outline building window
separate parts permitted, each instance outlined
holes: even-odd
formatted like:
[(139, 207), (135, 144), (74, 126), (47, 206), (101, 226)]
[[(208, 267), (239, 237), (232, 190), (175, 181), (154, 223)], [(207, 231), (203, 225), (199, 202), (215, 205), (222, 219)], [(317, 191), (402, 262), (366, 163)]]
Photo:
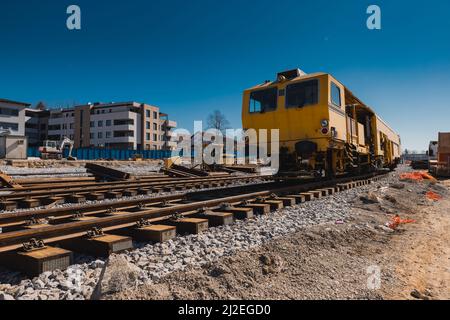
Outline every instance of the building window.
[(81, 128), (83, 125), (84, 111), (85, 110), (80, 110), (80, 119), (79, 124)]
[(134, 125), (134, 120), (132, 119), (126, 119), (122, 120), (114, 120), (114, 124), (115, 126), (124, 125)]
[(111, 120), (106, 120), (106, 126), (111, 126), (111, 122), (112, 124)]
[(153, 139), (154, 141), (158, 141), (158, 135), (157, 134), (153, 134)]
[(331, 100), (334, 105), (341, 107), (341, 91), (339, 87), (334, 83), (332, 81), (331, 86)]
[(98, 139), (102, 139), (103, 137), (103, 136), (102, 132), (98, 132)]
[(19, 126), (18, 123), (10, 123), (0, 122), (0, 128), (4, 130), (9, 130), (7, 129), (14, 131), (18, 131)]
[(61, 139), (61, 135), (49, 135), (48, 138), (48, 140), (55, 141), (60, 141)]
[(49, 125), (48, 128), (50, 131), (53, 130), (61, 130), (61, 125), (59, 124), (55, 125)]
[(111, 134), (112, 136), (111, 132), (107, 131), (109, 132), (106, 132), (106, 138), (111, 138)]
[(311, 80), (309, 81), (304, 81), (299, 83), (295, 83), (287, 86), (286, 91), (286, 108), (296, 108), (303, 107), (309, 105), (314, 105), (318, 104), (318, 80)]
[(146, 133), (146, 139), (147, 141), (150, 140), (150, 133)]
[(19, 111), (14, 109), (0, 108), (0, 114), (4, 115), (13, 116), (17, 116), (19, 115)]
[(146, 129), (149, 129), (147, 130), (151, 129), (151, 125), (149, 121), (147, 121), (146, 124)]
[(94, 139), (94, 133), (90, 133), (90, 139)]
[(268, 89), (255, 91), (250, 94), (250, 103), (249, 110), (251, 113), (272, 111), (276, 110), (277, 106), (277, 88), (270, 88)]
[(99, 121), (98, 122), (98, 127), (103, 127), (103, 121), (101, 120)]
[(158, 113), (157, 112), (153, 112), (153, 116), (155, 120), (156, 119), (158, 118)]
[(114, 131), (114, 137), (134, 137), (134, 132), (132, 131)]
[(156, 130), (154, 131), (158, 130), (158, 125), (155, 123), (153, 123), (153, 130)]
[(74, 128), (74, 124), (72, 123), (70, 123), (69, 128), (72, 129)]
[(151, 113), (150, 110), (146, 110), (146, 117), (149, 118), (151, 117)]
[(90, 121), (90, 126), (91, 128), (95, 127), (95, 122), (94, 121)]
[(51, 113), (50, 117), (51, 119), (55, 119), (62, 118), (62, 114), (58, 113)]

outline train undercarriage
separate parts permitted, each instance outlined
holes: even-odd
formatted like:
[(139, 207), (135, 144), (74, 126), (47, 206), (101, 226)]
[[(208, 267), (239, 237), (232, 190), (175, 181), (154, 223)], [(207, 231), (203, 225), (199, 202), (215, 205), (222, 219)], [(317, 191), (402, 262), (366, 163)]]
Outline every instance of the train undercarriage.
[[(347, 143), (332, 148), (328, 148), (326, 152), (312, 151), (310, 153), (298, 152), (289, 153), (286, 149), (281, 148), (280, 153), (280, 169), (278, 174), (284, 176), (302, 176), (325, 177), (331, 178), (344, 175), (354, 175), (375, 172), (386, 167), (385, 162), (383, 157), (376, 157), (370, 153), (364, 153), (358, 152), (357, 148), (353, 145)], [(396, 168), (397, 163), (387, 166), (392, 170)]]

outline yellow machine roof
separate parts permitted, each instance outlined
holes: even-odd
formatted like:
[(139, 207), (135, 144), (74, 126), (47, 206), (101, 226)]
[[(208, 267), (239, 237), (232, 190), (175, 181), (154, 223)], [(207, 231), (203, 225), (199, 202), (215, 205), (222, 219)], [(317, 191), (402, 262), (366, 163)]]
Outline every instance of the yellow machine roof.
[[(290, 82), (299, 80), (303, 80), (314, 78), (319, 76), (326, 75), (326, 73), (320, 72), (319, 73), (315, 73), (303, 75), (297, 77), (292, 79), (287, 80), (287, 82)], [(279, 83), (278, 79), (274, 81), (267, 81), (263, 83), (250, 88), (245, 90), (246, 91), (250, 91), (252, 90), (259, 89), (271, 86)]]

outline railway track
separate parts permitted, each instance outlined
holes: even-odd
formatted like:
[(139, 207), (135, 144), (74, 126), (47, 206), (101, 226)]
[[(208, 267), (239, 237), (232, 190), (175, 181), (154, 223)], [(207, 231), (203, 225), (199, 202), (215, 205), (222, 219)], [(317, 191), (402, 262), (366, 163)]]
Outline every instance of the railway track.
[(220, 177), (182, 178), (171, 178), (167, 177), (157, 178), (147, 178), (124, 181), (106, 182), (93, 182), (67, 183), (61, 184), (57, 183), (46, 186), (35, 185), (25, 188), (18, 189), (4, 188), (0, 190), (0, 210), (9, 211), (19, 208), (23, 208), (27, 209), (42, 206), (49, 206), (67, 203), (81, 203), (87, 200), (94, 201), (108, 199), (117, 199), (125, 196), (130, 197), (138, 195), (146, 195), (154, 193), (180, 191), (188, 189), (194, 189), (224, 186), (237, 182), (248, 183), (257, 179), (264, 180), (273, 178), (254, 175), (247, 175), (245, 176)]
[(42, 272), (66, 268), (71, 264), (73, 251), (86, 253), (96, 256), (107, 256), (111, 254), (133, 249), (133, 240), (143, 241), (160, 242), (172, 239), (176, 234), (199, 233), (210, 227), (229, 224), (238, 219), (249, 219), (258, 214), (267, 214), (272, 211), (325, 196), (354, 187), (367, 184), (374, 180), (380, 179), (382, 175), (371, 174), (350, 178), (342, 178), (335, 180), (324, 180), (308, 181), (303, 183), (284, 181), (172, 195), (140, 200), (119, 201), (114, 203), (79, 206), (74, 208), (62, 208), (24, 212), (13, 215), (0, 215), (0, 224), (5, 232), (0, 234), (0, 242), (1, 264), (10, 268), (17, 269), (31, 275), (37, 275)]

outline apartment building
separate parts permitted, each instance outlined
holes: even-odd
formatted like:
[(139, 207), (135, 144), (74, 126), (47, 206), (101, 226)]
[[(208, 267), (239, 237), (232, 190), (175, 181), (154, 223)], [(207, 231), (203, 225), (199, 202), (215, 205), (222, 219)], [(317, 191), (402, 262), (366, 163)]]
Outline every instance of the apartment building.
[(28, 103), (19, 102), (6, 99), (0, 99), (0, 158), (13, 159), (25, 159), (27, 156), (28, 141), (25, 135), (25, 109), (30, 106)]
[(48, 139), (58, 141), (66, 136), (73, 140), (75, 148), (84, 147), (102, 147), (122, 149), (167, 150), (175, 148), (176, 144), (170, 141), (171, 131), (178, 124), (170, 119), (167, 114), (161, 113), (158, 107), (136, 102), (123, 102), (121, 103), (97, 103), (77, 106), (69, 109), (51, 110), (48, 119)]
[(47, 140), (48, 128), (48, 121), (50, 112), (44, 108), (39, 106), (35, 109), (29, 108), (25, 109), (25, 134), (28, 139), (28, 146), (33, 147), (38, 147), (42, 145), (42, 141)]
[(172, 130), (178, 124), (174, 121), (170, 120), (168, 115), (160, 112), (159, 107), (137, 102), (107, 103), (96, 103), (76, 106), (72, 108), (48, 110), (41, 102), (34, 108), (30, 108), (30, 104), (0, 98), (0, 131), (12, 136), (26, 136), (30, 147), (40, 146), (44, 140), (61, 141), (65, 136), (73, 140), (75, 148), (84, 147), (100, 147), (122, 149), (160, 150), (173, 150), (176, 146), (176, 142), (171, 142)]
[(0, 131), (6, 131), (10, 132), (10, 135), (25, 136), (25, 111), (31, 104), (20, 102), (14, 101), (6, 99), (0, 99)]

